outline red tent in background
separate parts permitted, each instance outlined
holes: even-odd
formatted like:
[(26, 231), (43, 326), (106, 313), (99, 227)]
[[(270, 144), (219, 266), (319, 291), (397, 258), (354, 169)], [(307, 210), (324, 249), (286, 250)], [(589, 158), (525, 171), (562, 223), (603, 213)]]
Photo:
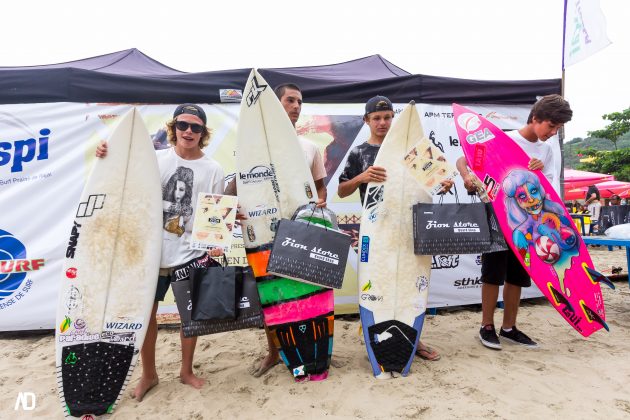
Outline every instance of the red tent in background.
[[(630, 197), (630, 182), (614, 181), (607, 181), (605, 182), (597, 183), (596, 185), (600, 192), (601, 198), (609, 198), (614, 194), (618, 195), (622, 198), (626, 198)], [(580, 200), (585, 198), (588, 187), (584, 186), (584, 187), (577, 188), (570, 190), (565, 190), (565, 200)]]
[[(615, 176), (610, 175), (578, 170), (564, 168), (564, 190), (567, 191), (573, 190), (582, 187), (586, 187), (606, 181), (613, 181)], [(566, 192), (565, 197), (566, 199)]]

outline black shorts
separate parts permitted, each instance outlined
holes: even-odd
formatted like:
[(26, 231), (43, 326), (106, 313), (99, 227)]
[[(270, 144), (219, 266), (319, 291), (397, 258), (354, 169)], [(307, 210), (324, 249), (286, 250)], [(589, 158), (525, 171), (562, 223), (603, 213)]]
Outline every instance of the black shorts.
[(517, 258), (511, 250), (502, 251), (482, 254), (481, 279), (483, 283), (501, 286), (505, 282), (522, 287), (531, 287), (531, 279)]
[(156, 290), (155, 301), (158, 302), (164, 301), (165, 297), (170, 285), (172, 276), (170, 274), (164, 276), (160, 275), (158, 278), (158, 282)]

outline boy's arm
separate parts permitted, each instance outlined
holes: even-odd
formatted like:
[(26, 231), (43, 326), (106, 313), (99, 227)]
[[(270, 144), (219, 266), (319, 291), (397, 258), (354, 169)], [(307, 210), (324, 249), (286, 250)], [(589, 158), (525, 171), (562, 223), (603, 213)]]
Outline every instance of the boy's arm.
[(327, 191), (326, 186), (324, 182), (324, 178), (319, 179), (314, 181), (318, 196), (317, 207), (326, 207)]
[(339, 177), (338, 191), (337, 192), (339, 197), (343, 198), (352, 194), (360, 186), (360, 179), (357, 179), (360, 174), (357, 173), (360, 167), (357, 155), (355, 151), (357, 149), (352, 149), (349, 154), (344, 168)]
[(347, 197), (356, 191), (356, 189), (360, 186), (363, 173), (349, 180), (339, 183), (338, 188), (338, 196), (341, 198)]
[(386, 172), (385, 168), (374, 166), (370, 166), (367, 170), (347, 181), (341, 182), (338, 187), (338, 194), (340, 198), (343, 198), (350, 195), (362, 184), (372, 182), (384, 182), (386, 179)]
[(460, 175), (464, 181), (464, 185), (468, 192), (476, 192), (476, 188), (473, 182), (473, 174), (468, 170), (466, 158), (463, 156), (456, 161), (456, 167), (460, 174)]
[(326, 187), (324, 180), (327, 174), (325, 168), (321, 154), (315, 146), (315, 152), (311, 168), (310, 168), (314, 181), (315, 187), (317, 191), (318, 196), (317, 207), (326, 207), (327, 192)]

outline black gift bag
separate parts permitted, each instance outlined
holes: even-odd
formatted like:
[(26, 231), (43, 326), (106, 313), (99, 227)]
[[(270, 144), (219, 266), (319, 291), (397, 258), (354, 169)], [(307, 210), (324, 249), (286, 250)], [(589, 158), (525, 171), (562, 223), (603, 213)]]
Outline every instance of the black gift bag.
[(476, 254), (489, 251), (492, 244), (490, 233), (486, 204), (479, 202), (467, 204), (458, 203), (450, 203), (444, 204), (441, 199), (439, 203), (418, 203), (413, 206), (414, 254), (419, 255), (472, 254)]
[(192, 305), (191, 312), (191, 316), (192, 320), (209, 320), (236, 319), (236, 290), (235, 267), (227, 266), (227, 260), (224, 255), (225, 266), (216, 266), (205, 268), (192, 268), (190, 272), (191, 301)]
[(311, 223), (282, 219), (278, 225), (267, 268), (268, 272), (276, 275), (330, 288), (342, 288), (351, 237), (338, 231)]
[(494, 252), (507, 250), (509, 247), (506, 242), (498, 222), (491, 203), (482, 203), (485, 205), (491, 241), (489, 248), (484, 252)]
[(237, 315), (236, 319), (210, 320), (195, 320), (191, 319), (192, 311), (192, 302), (190, 296), (190, 280), (177, 281), (171, 284), (182, 323), (182, 330), (185, 337), (190, 337), (263, 326), (263, 314), (255, 278), (250, 267), (235, 267), (235, 278), (237, 302), (235, 302)]

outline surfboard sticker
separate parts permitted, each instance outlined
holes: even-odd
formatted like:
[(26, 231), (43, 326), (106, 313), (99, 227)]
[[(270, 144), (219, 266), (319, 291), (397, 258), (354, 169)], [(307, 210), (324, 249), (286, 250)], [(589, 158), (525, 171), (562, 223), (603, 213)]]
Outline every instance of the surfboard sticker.
[[(482, 183), (491, 201), (501, 229), (509, 246), (538, 287), (568, 323), (585, 337), (604, 327), (605, 322), (589, 322), (588, 317), (575, 312), (573, 308), (587, 307), (594, 315), (589, 318), (605, 320), (605, 310), (599, 282), (592, 281), (585, 267), (592, 269), (593, 265), (587, 249), (562, 201), (541, 171), (527, 171), (529, 157), (510, 137), (483, 117), (464, 107), (453, 103), (455, 124), (461, 144), (470, 167)], [(479, 147), (483, 147), (483, 152), (479, 152)]]
[(413, 360), (418, 338), (421, 334), (427, 303), (431, 264), (431, 256), (418, 256), (413, 253), (412, 205), (418, 202), (431, 202), (432, 198), (415, 179), (413, 174), (407, 167), (404, 160), (409, 151), (424, 136), (417, 110), (413, 104), (409, 104), (395, 119), (389, 132), (379, 150), (373, 165), (385, 167), (387, 174), (386, 182), (368, 184), (360, 228), (361, 247), (358, 274), (359, 304), (364, 341), (374, 376), (378, 378), (389, 378), (395, 373), (408, 374)]
[(95, 161), (78, 204), (67, 243), (57, 308), (56, 363), (59, 396), (66, 416), (91, 418), (112, 412), (119, 401), (132, 373), (145, 336), (156, 289), (162, 241), (161, 187), (157, 161), (150, 137), (138, 112), (133, 108), (121, 118), (108, 139), (108, 157)]
[(314, 286), (305, 287), (304, 283), (271, 275), (267, 271), (267, 264), (277, 225), (281, 218), (291, 219), (298, 208), (317, 199), (317, 191), (295, 130), (282, 106), (270, 86), (256, 70), (252, 70), (244, 90), (244, 98), (241, 104), (237, 133), (236, 159), (237, 165), (237, 189), (242, 211), (250, 216), (242, 224), (245, 233), (243, 237), (248, 260), (257, 279), (266, 325), (285, 365), (297, 381), (308, 380), (320, 380), (326, 378), (332, 352), (334, 311), (334, 298), (332, 290)]

